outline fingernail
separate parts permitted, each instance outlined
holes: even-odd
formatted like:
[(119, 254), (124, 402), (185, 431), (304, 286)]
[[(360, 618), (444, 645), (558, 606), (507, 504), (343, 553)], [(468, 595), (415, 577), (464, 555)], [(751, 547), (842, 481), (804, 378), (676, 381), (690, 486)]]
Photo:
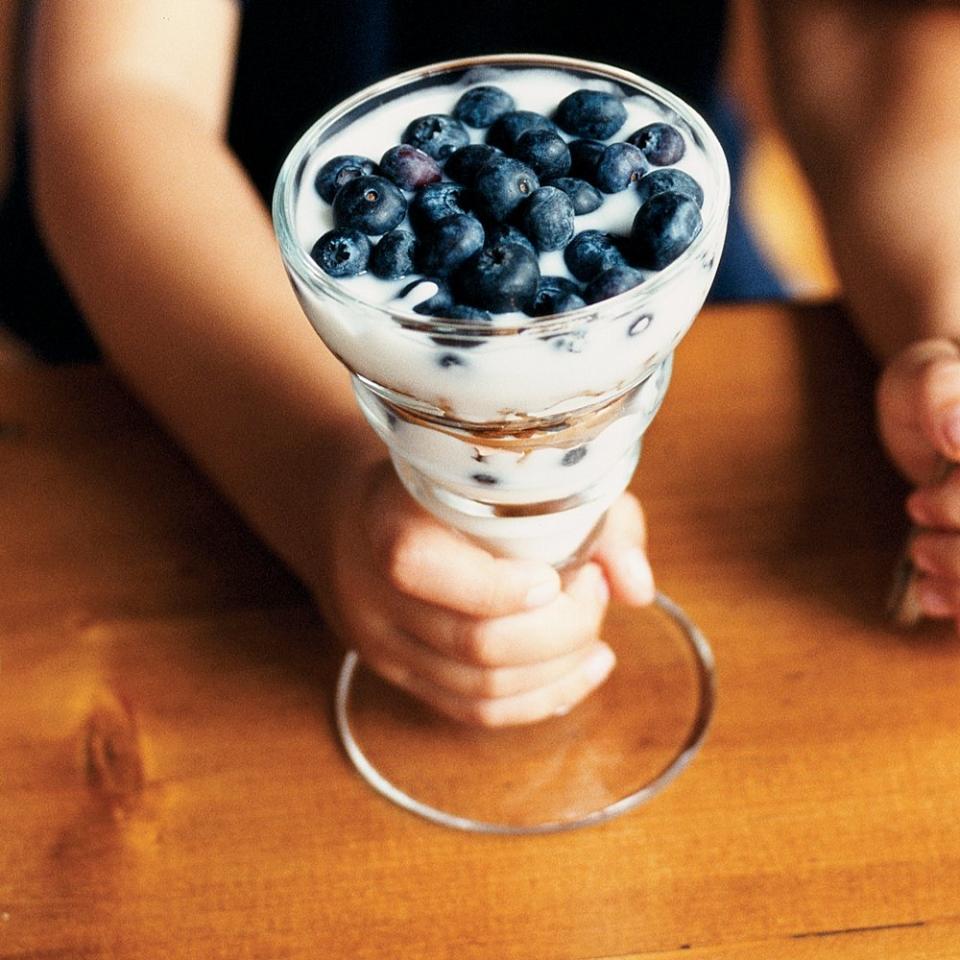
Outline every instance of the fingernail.
[(605, 575), (599, 567), (593, 566), (592, 575), (594, 579), (594, 590), (597, 601), (601, 604), (606, 604), (610, 598), (610, 589)]
[(652, 570), (644, 552), (638, 548), (632, 548), (624, 558), (623, 566), (628, 582), (628, 587), (634, 601), (641, 604), (653, 602), (655, 590)]
[(940, 419), (941, 432), (952, 454), (960, 454), (960, 405), (953, 405), (942, 411)]
[(557, 577), (553, 577), (536, 584), (528, 590), (525, 599), (525, 603), (526, 607), (531, 609), (543, 606), (553, 601), (559, 593), (559, 581)]
[(610, 599), (610, 588), (605, 576), (602, 572), (598, 572), (596, 587), (596, 596), (600, 604), (607, 604)]
[(913, 545), (910, 550), (910, 557), (911, 561), (916, 568), (927, 573), (935, 573), (937, 566), (933, 560), (922, 550)]
[(917, 598), (921, 608), (926, 615), (933, 617), (946, 617), (954, 614), (954, 606), (941, 590), (932, 584), (921, 582), (917, 589)]
[(906, 508), (908, 515), (913, 522), (920, 526), (927, 526), (930, 522), (930, 516), (922, 499), (915, 495), (911, 495), (906, 502)]
[(612, 649), (604, 645), (586, 661), (583, 667), (583, 675), (590, 683), (599, 684), (608, 676), (617, 661)]

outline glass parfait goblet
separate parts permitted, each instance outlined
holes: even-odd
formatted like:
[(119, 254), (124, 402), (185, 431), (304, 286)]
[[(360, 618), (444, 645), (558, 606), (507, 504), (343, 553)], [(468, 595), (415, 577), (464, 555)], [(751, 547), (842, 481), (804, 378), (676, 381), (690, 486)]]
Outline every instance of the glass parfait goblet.
[[(583, 561), (609, 507), (630, 483), (640, 455), (641, 439), (668, 389), (674, 349), (689, 328), (709, 291), (725, 236), (730, 183), (722, 150), (702, 117), (669, 92), (621, 69), (567, 58), (535, 55), (502, 55), (447, 62), (393, 77), (356, 94), (319, 119), (294, 146), (279, 175), (272, 210), (283, 260), (301, 305), (323, 342), (350, 370), (359, 408), (388, 449), (398, 476), (409, 494), (436, 517), (498, 555), (543, 560), (567, 571)], [(693, 174), (703, 189), (702, 230), (674, 261), (627, 292), (572, 311), (547, 317), (498, 316), (491, 322), (422, 315), (402, 293), (411, 280), (396, 281), (385, 296), (384, 281), (361, 276), (342, 283), (325, 274), (309, 254), (314, 241), (329, 226), (314, 187), (320, 167), (335, 155), (381, 156), (416, 115), (448, 113), (461, 92), (479, 82), (514, 90), (519, 107), (548, 113), (562, 95), (584, 87), (614, 91), (645, 122), (667, 122), (682, 133), (687, 148), (679, 168)], [(713, 704), (713, 655), (699, 630), (673, 602), (660, 594), (651, 610), (613, 610), (630, 642), (616, 645), (617, 666), (602, 688), (567, 714), (526, 726), (491, 731), (447, 720), (378, 679), (348, 652), (339, 676), (335, 705), (338, 729), (347, 754), (370, 785), (405, 808), (446, 826), (500, 833), (546, 832), (599, 822), (649, 799), (685, 768), (703, 741)], [(610, 201), (621, 232), (627, 232), (639, 201), (617, 196)], [(610, 226), (598, 213), (576, 218), (578, 230)], [(556, 253), (543, 272), (564, 270)], [(417, 288), (418, 303), (437, 288)]]

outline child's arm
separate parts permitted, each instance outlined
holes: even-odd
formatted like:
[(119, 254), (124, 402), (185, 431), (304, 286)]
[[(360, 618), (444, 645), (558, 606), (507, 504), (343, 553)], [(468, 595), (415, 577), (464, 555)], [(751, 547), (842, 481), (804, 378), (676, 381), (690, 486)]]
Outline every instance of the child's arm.
[[(770, 45), (772, 73), (781, 119), (821, 201), (846, 300), (864, 335), (885, 365), (877, 396), (878, 429), (890, 455), (907, 477), (920, 486), (907, 503), (913, 519), (937, 530), (917, 535), (912, 544), (914, 560), (926, 574), (919, 580), (919, 599), (928, 615), (956, 617), (960, 614), (960, 479), (943, 479), (938, 460), (960, 460), (960, 182), (960, 8), (953, 4), (875, 0), (859, 3), (838, 0), (776, 0), (762, 5)], [(925, 487), (939, 474), (941, 482)]]
[[(310, 589), (346, 644), (357, 647), (384, 675), (449, 713), (489, 725), (535, 719), (569, 706), (599, 683), (612, 658), (597, 636), (607, 596), (598, 566), (588, 565), (565, 592), (551, 567), (494, 559), (422, 514), (383, 466), (385, 452), (358, 414), (346, 375), (306, 322), (284, 275), (267, 212), (224, 140), (239, 16), (233, 0), (45, 0), (40, 6), (32, 70), (34, 164), (39, 210), (47, 241), (107, 356), (156, 415)], [(631, 518), (600, 555), (614, 588), (627, 597), (633, 581), (627, 556), (643, 535), (634, 502), (626, 498), (619, 506)], [(632, 596), (648, 600), (651, 587), (641, 581)]]

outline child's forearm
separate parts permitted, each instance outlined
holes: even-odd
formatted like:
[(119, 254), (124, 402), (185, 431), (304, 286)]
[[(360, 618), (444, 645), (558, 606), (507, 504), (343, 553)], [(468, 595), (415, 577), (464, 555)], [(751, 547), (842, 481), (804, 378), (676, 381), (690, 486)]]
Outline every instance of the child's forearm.
[(267, 213), (229, 151), (190, 111), (145, 88), (86, 105), (80, 114), (39, 113), (35, 160), (40, 214), (50, 244), (104, 350), (129, 383), (276, 550), (302, 574), (317, 563), (318, 541), (323, 538), (321, 497), (335, 481), (346, 449), (352, 463), (383, 454), (356, 411), (346, 374), (325, 349), (304, 318), (283, 273)]
[(960, 8), (934, 3), (844, 2), (840, 0), (779, 0), (763, 5), (774, 89), (781, 119), (821, 201), (845, 296), (866, 338), (881, 357), (888, 357), (912, 341), (931, 336), (960, 334), (960, 232), (955, 207), (957, 170), (960, 165), (960, 118), (955, 95), (960, 88)]

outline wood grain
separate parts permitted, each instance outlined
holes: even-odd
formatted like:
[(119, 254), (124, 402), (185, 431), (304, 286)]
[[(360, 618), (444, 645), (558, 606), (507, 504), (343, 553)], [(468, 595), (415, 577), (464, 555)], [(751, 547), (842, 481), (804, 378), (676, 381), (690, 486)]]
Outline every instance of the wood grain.
[[(956, 723), (960, 644), (946, 627), (896, 634), (879, 615), (903, 526), (898, 484), (871, 438), (871, 366), (836, 310), (757, 306), (706, 310), (678, 352), (674, 383), (648, 437), (635, 485), (649, 512), (653, 563), (661, 586), (685, 605), (710, 637), (718, 660), (718, 710), (706, 747), (688, 771), (652, 804), (597, 828), (529, 839), (468, 836), (424, 823), (373, 795), (350, 770), (332, 734), (329, 702), (337, 655), (301, 591), (103, 369), (0, 365), (0, 958), (450, 958), (731, 960), (892, 957), (942, 960), (960, 954), (960, 747)], [(629, 630), (629, 611), (615, 610), (607, 631)]]

